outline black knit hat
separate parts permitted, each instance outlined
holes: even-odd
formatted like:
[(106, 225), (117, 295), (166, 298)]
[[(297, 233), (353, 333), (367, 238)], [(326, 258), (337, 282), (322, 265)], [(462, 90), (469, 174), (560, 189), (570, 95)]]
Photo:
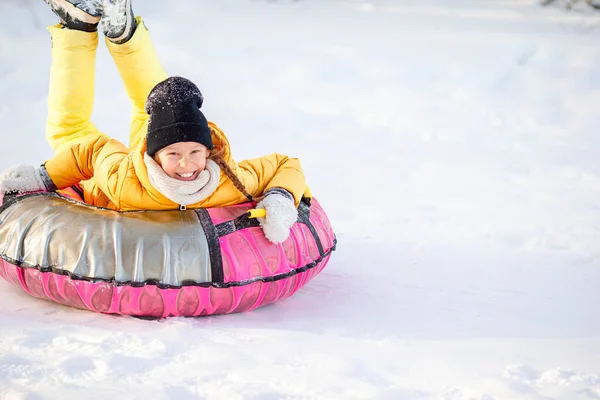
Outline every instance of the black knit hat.
[(146, 138), (147, 146), (147, 153), (152, 156), (161, 149), (174, 143), (181, 142), (196, 142), (205, 146), (209, 149), (213, 149), (211, 133), (207, 120), (200, 110), (203, 102), (203, 97), (197, 86), (187, 79), (180, 77), (170, 77), (156, 85), (151, 91), (146, 101), (145, 110), (150, 116)]

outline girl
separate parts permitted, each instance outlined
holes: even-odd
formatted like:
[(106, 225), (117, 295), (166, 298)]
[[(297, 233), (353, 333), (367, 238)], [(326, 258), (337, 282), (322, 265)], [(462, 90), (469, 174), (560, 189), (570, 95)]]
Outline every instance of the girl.
[[(49, 28), (52, 38), (52, 61), (48, 102), (47, 138), (56, 155), (38, 168), (28, 165), (13, 166), (0, 174), (0, 190), (21, 192), (60, 190), (79, 184), (85, 203), (118, 211), (141, 210), (164, 210), (217, 207), (238, 204), (262, 196), (257, 206), (266, 210), (266, 218), (258, 218), (268, 240), (277, 243), (287, 240), (290, 227), (297, 221), (297, 206), (307, 188), (299, 160), (278, 154), (237, 162), (232, 159), (229, 143), (223, 132), (213, 122), (208, 122), (201, 111), (203, 96), (194, 83), (182, 77), (168, 77), (159, 62), (147, 30), (140, 18), (134, 18), (130, 0), (45, 0), (62, 22)], [(95, 57), (98, 40), (98, 26), (101, 21), (106, 44), (122, 78), (133, 108), (130, 132), (130, 147), (101, 133), (90, 120), (93, 106)]]

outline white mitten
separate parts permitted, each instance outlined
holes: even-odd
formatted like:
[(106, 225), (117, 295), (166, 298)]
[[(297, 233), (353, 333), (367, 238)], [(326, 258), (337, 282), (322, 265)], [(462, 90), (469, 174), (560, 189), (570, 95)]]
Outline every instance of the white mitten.
[(298, 216), (298, 212), (291, 194), (284, 189), (278, 188), (273, 188), (265, 191), (265, 197), (257, 204), (256, 208), (262, 208), (266, 210), (266, 217), (258, 219), (266, 238), (273, 243), (277, 244), (286, 240), (290, 233), (290, 229), (297, 220)]
[(42, 190), (46, 190), (46, 186), (45, 186), (41, 168), (36, 168), (30, 165), (17, 165), (0, 172), (0, 190), (7, 192), (16, 191), (21, 192), (29, 192)]

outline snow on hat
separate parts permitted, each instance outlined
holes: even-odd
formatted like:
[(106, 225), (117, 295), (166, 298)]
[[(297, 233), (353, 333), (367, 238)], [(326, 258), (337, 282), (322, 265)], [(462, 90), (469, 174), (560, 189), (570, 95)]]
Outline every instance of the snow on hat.
[(150, 116), (146, 138), (148, 155), (152, 156), (163, 148), (177, 142), (196, 142), (205, 146), (209, 149), (213, 148), (211, 133), (207, 120), (200, 110), (203, 103), (203, 97), (197, 86), (187, 79), (180, 77), (170, 77), (156, 85), (151, 91), (146, 101), (145, 110)]

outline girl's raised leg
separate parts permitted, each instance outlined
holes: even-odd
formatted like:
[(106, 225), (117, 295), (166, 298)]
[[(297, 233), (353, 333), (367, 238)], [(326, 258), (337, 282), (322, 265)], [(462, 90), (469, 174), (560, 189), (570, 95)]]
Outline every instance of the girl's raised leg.
[(147, 132), (148, 116), (144, 109), (145, 102), (149, 93), (154, 86), (168, 77), (158, 58), (154, 47), (151, 41), (149, 33), (142, 20), (138, 17), (135, 31), (129, 40), (121, 44), (116, 44), (106, 38), (106, 43), (110, 53), (117, 67), (132, 105), (132, 112), (130, 130), (130, 148), (135, 148), (142, 142)]
[(98, 35), (97, 31), (89, 32), (65, 28), (58, 24), (48, 28), (52, 38), (52, 59), (48, 99), (48, 112), (46, 128), (46, 139), (54, 150), (61, 146), (70, 144), (85, 136), (92, 135), (102, 135), (90, 120), (93, 109), (95, 76), (95, 61), (98, 42)]

